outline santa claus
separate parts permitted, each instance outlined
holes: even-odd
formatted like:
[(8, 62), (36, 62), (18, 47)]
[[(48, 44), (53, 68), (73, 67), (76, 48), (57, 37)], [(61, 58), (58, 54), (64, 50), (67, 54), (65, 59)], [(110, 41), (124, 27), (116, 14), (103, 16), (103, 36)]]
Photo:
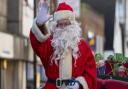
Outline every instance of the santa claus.
[(40, 5), (38, 13), (33, 23), (32, 30), (31, 28), (30, 35), (30, 40), (32, 47), (34, 51), (40, 58), (45, 69), (48, 80), (45, 85), (44, 89), (92, 89), (96, 89), (96, 66), (93, 54), (92, 54), (91, 50), (87, 44), (86, 44), (85, 40), (81, 38), (81, 29), (79, 25), (76, 21), (75, 19), (75, 15), (71, 6), (64, 2), (60, 3), (57, 8), (53, 16), (53, 20), (49, 22), (48, 28), (47, 26), (46, 28), (46, 23), (49, 19), (48, 10), (48, 5), (46, 1), (45, 1)]

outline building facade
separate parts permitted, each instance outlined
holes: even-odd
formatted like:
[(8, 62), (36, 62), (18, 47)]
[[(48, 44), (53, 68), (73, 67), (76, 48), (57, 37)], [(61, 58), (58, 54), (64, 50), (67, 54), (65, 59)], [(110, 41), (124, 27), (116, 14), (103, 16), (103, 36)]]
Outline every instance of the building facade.
[[(33, 8), (33, 0), (12, 0), (14, 1), (6, 0), (0, 0), (0, 38), (1, 36), (0, 43), (0, 89), (32, 89), (33, 87), (33, 52), (31, 47), (29, 43), (29, 37), (28, 39), (30, 29), (32, 25), (33, 17), (34, 13)], [(41, 62), (38, 61), (37, 68), (38, 68), (37, 70), (38, 76), (40, 76), (42, 71), (45, 71), (42, 69)], [(31, 72), (28, 72), (29, 71)], [(30, 75), (32, 76), (29, 76)]]
[[(34, 87), (34, 65), (33, 61), (34, 59), (33, 54), (34, 54), (29, 41), (29, 33), (34, 17), (34, 0), (12, 0), (14, 1), (8, 0), (0, 0), (0, 43), (0, 89), (33, 89)], [(39, 87), (42, 81), (43, 82), (47, 80), (47, 79), (45, 75), (45, 70), (44, 70), (39, 58), (37, 58), (37, 64), (36, 68), (37, 70), (36, 74), (37, 78), (37, 86)], [(53, 14), (57, 5), (59, 1), (60, 0), (48, 0), (50, 4), (50, 13)], [(36, 0), (36, 7), (38, 4), (39, 0)], [(77, 13), (78, 15), (80, 14), (78, 13)]]
[(90, 46), (94, 52), (95, 53), (103, 53), (104, 37), (104, 16), (96, 11), (97, 10), (92, 9), (91, 6), (86, 3), (82, 3), (81, 6), (81, 19), (80, 17), (81, 21), (82, 33), (83, 36), (87, 41)]
[(122, 44), (122, 48), (120, 49), (122, 49), (122, 53), (126, 56), (128, 55), (128, 0), (116, 0), (116, 19), (120, 20), (119, 21), (119, 24), (121, 31)]

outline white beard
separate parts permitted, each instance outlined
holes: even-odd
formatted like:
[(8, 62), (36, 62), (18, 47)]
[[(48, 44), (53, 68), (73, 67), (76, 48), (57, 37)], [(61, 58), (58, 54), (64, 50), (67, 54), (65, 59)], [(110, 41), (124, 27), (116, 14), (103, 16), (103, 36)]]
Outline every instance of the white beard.
[(81, 30), (81, 29), (77, 22), (72, 23), (74, 24), (68, 26), (63, 29), (57, 28), (52, 28), (51, 33), (53, 33), (53, 38), (51, 44), (54, 50), (54, 52), (52, 56), (52, 60), (50, 61), (53, 61), (54, 60), (57, 65), (57, 61), (64, 58), (64, 54), (66, 49), (70, 49), (72, 50), (72, 54), (75, 60), (78, 58), (79, 54), (79, 50), (78, 45), (79, 45), (78, 43), (80, 42)]

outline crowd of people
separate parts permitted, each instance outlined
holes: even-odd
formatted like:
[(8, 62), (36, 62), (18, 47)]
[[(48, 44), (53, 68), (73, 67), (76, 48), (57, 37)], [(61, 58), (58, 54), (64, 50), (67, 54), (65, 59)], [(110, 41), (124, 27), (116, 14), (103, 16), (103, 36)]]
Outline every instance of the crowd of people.
[(128, 61), (127, 57), (123, 57), (123, 55), (118, 53), (117, 54), (108, 56), (107, 60), (106, 58), (105, 60), (104, 57), (100, 54), (96, 54), (95, 56), (97, 69), (97, 73), (98, 77), (100, 75), (108, 75), (112, 77), (114, 76), (121, 77), (128, 77)]

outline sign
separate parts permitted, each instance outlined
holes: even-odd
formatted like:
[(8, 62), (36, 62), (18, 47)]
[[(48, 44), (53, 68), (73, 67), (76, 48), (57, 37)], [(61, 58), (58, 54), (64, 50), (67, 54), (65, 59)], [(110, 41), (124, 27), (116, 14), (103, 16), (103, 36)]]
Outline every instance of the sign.
[(0, 32), (0, 57), (11, 58), (15, 57), (14, 56), (14, 47), (12, 46), (14, 46), (13, 42), (14, 44), (14, 39), (12, 35), (7, 34)]

